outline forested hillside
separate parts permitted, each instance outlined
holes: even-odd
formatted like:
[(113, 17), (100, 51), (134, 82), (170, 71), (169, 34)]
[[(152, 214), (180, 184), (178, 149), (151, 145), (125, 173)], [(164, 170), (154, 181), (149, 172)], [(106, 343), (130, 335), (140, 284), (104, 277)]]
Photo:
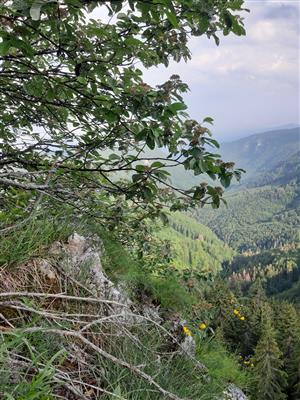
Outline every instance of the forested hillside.
[(298, 184), (293, 182), (282, 186), (275, 186), (270, 185), (253, 188), (243, 188), (229, 193), (225, 198), (227, 202), (227, 206), (223, 205), (218, 210), (200, 209), (194, 212), (195, 218), (200, 222), (210, 227), (217, 235), (220, 239), (224, 240), (227, 244), (240, 252), (252, 251), (254, 252), (281, 246), (288, 243), (296, 243), (298, 236), (298, 229), (300, 220), (299, 211), (299, 189)]
[(260, 253), (252, 255), (244, 255), (236, 256), (232, 262), (223, 265), (224, 269), (223, 270), (233, 286), (238, 286), (246, 292), (256, 280), (261, 280), (264, 284), (267, 295), (274, 295), (286, 291), (291, 288), (292, 288), (295, 283), (300, 280), (300, 255), (298, 249), (287, 246), (283, 249), (274, 249), (260, 252)]
[[(295, 153), (283, 160), (275, 164), (274, 168), (271, 168), (265, 172), (258, 171), (254, 177), (247, 180), (246, 184), (251, 187), (251, 185), (255, 186), (274, 185), (283, 185), (293, 181), (299, 183), (300, 169), (300, 151), (296, 151)], [(295, 151), (297, 148), (295, 146)], [(297, 144), (294, 145), (297, 146)]]
[(222, 262), (231, 260), (234, 254), (233, 250), (222, 241), (207, 227), (199, 223), (186, 215), (177, 212), (170, 215), (169, 220), (169, 225), (159, 230), (157, 234), (159, 238), (169, 241), (172, 249), (172, 261), (177, 269), (193, 269), (204, 275), (209, 274), (216, 275), (221, 269)]

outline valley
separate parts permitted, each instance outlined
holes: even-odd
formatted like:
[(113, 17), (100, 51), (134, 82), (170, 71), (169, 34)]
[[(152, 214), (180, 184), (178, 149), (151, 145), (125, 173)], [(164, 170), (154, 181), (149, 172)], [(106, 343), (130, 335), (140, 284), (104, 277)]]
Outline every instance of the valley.
[(223, 260), (223, 272), (232, 283), (237, 283), (245, 289), (250, 287), (256, 279), (261, 279), (265, 282), (266, 290), (269, 295), (275, 294), (284, 298), (286, 292), (290, 301), (299, 302), (297, 290), (300, 274), (299, 244), (300, 208), (300, 189), (299, 185), (300, 177), (299, 128), (276, 131), (253, 135), (228, 144), (221, 145), (220, 152), (225, 160), (235, 159), (238, 166), (246, 171), (240, 183), (236, 184), (225, 193), (226, 205), (222, 204), (218, 210), (209, 207), (199, 208), (191, 212), (190, 216), (200, 223), (210, 228), (223, 243), (235, 252), (231, 261)]

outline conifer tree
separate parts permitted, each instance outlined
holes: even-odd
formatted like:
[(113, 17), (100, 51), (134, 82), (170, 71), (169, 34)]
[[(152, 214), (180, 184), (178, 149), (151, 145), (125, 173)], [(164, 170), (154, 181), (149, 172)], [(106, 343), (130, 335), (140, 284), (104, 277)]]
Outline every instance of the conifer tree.
[(264, 287), (263, 286), (262, 282), (259, 278), (258, 280), (254, 282), (249, 291), (248, 312), (248, 348), (254, 349), (257, 344), (262, 332), (263, 326), (263, 312), (264, 308), (267, 303), (267, 299)]
[(296, 400), (300, 398), (300, 327), (299, 318), (296, 310), (293, 305), (286, 303), (278, 303), (275, 308), (277, 312), (276, 319), (276, 326), (278, 341), (278, 343), (283, 354), (284, 364), (284, 368), (288, 375), (288, 387), (287, 391), (291, 398)]
[(255, 350), (254, 365), (254, 383), (253, 399), (258, 400), (283, 400), (287, 398), (286, 394), (284, 392), (286, 385), (287, 374), (282, 369), (283, 365), (283, 361), (281, 360), (282, 354), (277, 344), (275, 331), (272, 325), (271, 320), (269, 315), (270, 311), (270, 307), (265, 306), (264, 309), (264, 319), (262, 333)]
[(291, 400), (296, 400), (300, 399), (300, 346), (298, 343), (298, 345), (294, 350), (293, 355), (294, 355), (291, 361), (290, 366), (289, 376), (290, 392), (290, 396)]

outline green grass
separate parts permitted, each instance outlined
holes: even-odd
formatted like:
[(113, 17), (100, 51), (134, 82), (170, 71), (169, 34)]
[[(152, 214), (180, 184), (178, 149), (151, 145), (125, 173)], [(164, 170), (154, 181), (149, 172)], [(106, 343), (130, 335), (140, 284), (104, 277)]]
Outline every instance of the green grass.
[(210, 375), (214, 381), (219, 382), (232, 382), (241, 388), (247, 389), (249, 382), (249, 377), (246, 371), (239, 365), (236, 357), (228, 352), (221, 343), (216, 340), (211, 341), (203, 342), (199, 344), (198, 349), (198, 356), (208, 369)]
[(10, 266), (24, 262), (33, 257), (40, 254), (56, 240), (65, 239), (72, 231), (72, 225), (58, 220), (47, 219), (46, 215), (39, 219), (30, 221), (27, 225), (13, 231), (7, 235), (3, 235), (0, 239), (0, 266)]
[[(196, 365), (194, 361), (187, 359), (181, 355), (165, 356), (156, 357), (154, 352), (162, 354), (162, 344), (159, 336), (156, 331), (150, 332), (144, 331), (143, 337), (139, 337), (146, 348), (151, 348), (151, 353), (145, 349), (142, 351), (132, 346), (132, 343), (125, 339), (122, 344), (118, 346), (116, 355), (120, 358), (128, 360), (131, 364), (144, 366), (143, 371), (154, 377), (157, 383), (170, 392), (174, 393), (181, 398), (195, 400), (212, 400), (218, 398), (229, 383), (237, 379), (239, 383), (245, 383), (245, 378), (243, 372), (239, 371), (239, 366), (223, 351), (220, 356), (215, 352), (211, 351), (208, 355), (210, 359), (209, 373), (201, 371)], [(146, 382), (123, 368), (102, 359), (98, 361), (106, 372), (107, 389), (122, 396), (128, 400), (162, 400), (162, 395)], [(102, 398), (106, 400), (114, 398), (108, 395)], [(225, 367), (230, 367), (226, 374), (224, 370)], [(221, 365), (220, 361), (221, 357), (225, 359)], [(213, 357), (217, 357), (214, 363)]]
[[(65, 351), (58, 348), (55, 352), (49, 341), (45, 342), (45, 338), (40, 335), (27, 335), (20, 333), (16, 334), (12, 332), (7, 335), (0, 335), (1, 344), (0, 347), (0, 395), (1, 399), (10, 400), (53, 400), (53, 389), (57, 387), (53, 380), (56, 366), (62, 361), (65, 356)], [(18, 367), (10, 365), (8, 360), (11, 358), (11, 354), (19, 354), (26, 358), (29, 362), (31, 367)], [(36, 343), (40, 343), (39, 348), (35, 347)]]

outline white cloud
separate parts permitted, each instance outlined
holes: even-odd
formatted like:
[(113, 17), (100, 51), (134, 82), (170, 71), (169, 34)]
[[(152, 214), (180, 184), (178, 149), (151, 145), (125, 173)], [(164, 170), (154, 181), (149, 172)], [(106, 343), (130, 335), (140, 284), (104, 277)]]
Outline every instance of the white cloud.
[(251, 26), (249, 30), (248, 31), (248, 35), (253, 39), (257, 41), (263, 42), (278, 39), (278, 34), (275, 23), (272, 21), (259, 21), (252, 26)]

